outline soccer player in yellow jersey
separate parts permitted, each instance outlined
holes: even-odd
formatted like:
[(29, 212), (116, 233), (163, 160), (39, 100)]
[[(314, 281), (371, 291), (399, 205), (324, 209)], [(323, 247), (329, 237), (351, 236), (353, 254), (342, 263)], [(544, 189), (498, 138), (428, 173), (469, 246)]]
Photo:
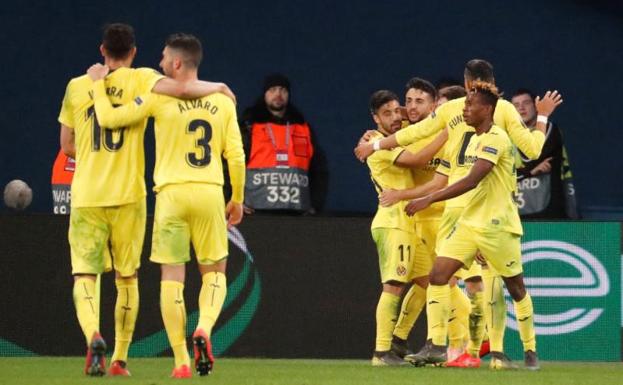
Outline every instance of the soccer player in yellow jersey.
[[(513, 300), (521, 339), (524, 347), (526, 369), (539, 370), (536, 348), (532, 301), (524, 286), (520, 240), (523, 231), (514, 199), (516, 192), (516, 178), (514, 164), (514, 147), (506, 132), (493, 123), (493, 116), (499, 96), (497, 88), (489, 83), (474, 81), (471, 85), (465, 104), (463, 117), (465, 122), (476, 129), (476, 134), (471, 137), (466, 147), (464, 161), (468, 169), (467, 175), (443, 189), (413, 201), (411, 209), (416, 212), (426, 208), (432, 203), (460, 196), (468, 192), (467, 201), (458, 221), (449, 234), (447, 240), (441, 244), (430, 277), (430, 283), (427, 295), (429, 323), (435, 328), (446, 329), (449, 298), (448, 280), (459, 268), (471, 266), (479, 249), (491, 267), (502, 277)], [(427, 351), (427, 363), (443, 362), (445, 358), (445, 338), (439, 339), (434, 336), (433, 343)]]
[[(154, 173), (155, 190), (157, 194), (152, 242), (151, 261), (161, 264), (161, 310), (167, 334), (175, 356), (175, 364), (172, 377), (181, 378), (191, 377), (190, 360), (186, 345), (186, 315), (183, 292), (185, 277), (185, 263), (190, 259), (189, 242), (193, 243), (203, 284), (199, 296), (199, 322), (193, 335), (195, 369), (201, 375), (210, 374), (214, 361), (210, 341), (211, 332), (221, 310), (226, 294), (227, 224), (234, 225), (241, 221), (245, 176), (245, 160), (234, 104), (230, 98), (221, 94), (186, 101), (170, 97), (148, 93), (135, 98), (133, 102), (114, 109), (107, 97), (103, 80), (94, 84), (95, 107), (102, 124), (111, 127), (127, 126), (150, 116), (155, 117), (156, 161)], [(184, 34), (174, 34), (167, 39), (160, 65), (165, 74), (181, 82), (195, 82), (202, 55), (201, 43), (195, 36)], [(227, 159), (232, 188), (232, 198), (225, 208), (222, 186), (224, 180), (221, 156)], [(103, 78), (105, 67), (95, 65), (89, 71), (94, 79)]]
[[(91, 79), (86, 75), (72, 79), (67, 86), (58, 120), (61, 125), (61, 144), (65, 152), (76, 159), (76, 170), (72, 185), (72, 207), (70, 219), (69, 238), (74, 279), (73, 297), (79, 322), (84, 333), (87, 345), (86, 373), (95, 376), (104, 375), (106, 370), (104, 359), (106, 345), (99, 332), (99, 305), (96, 294), (96, 276), (114, 267), (116, 274), (117, 300), (115, 310), (115, 346), (109, 375), (129, 375), (126, 365), (129, 346), (132, 338), (139, 302), (137, 274), (142, 249), (146, 217), (145, 200), (143, 137), (146, 119), (124, 128), (112, 129), (100, 124), (94, 109)], [(155, 71), (147, 68), (134, 69), (130, 68), (136, 52), (134, 32), (131, 26), (123, 24), (111, 24), (105, 28), (100, 49), (107, 65), (115, 71), (106, 79), (106, 92), (114, 103), (125, 103), (150, 90), (176, 95), (203, 95), (225, 89), (217, 84), (207, 83), (182, 84), (174, 80), (165, 78)]]
[[(426, 292), (429, 270), (425, 276), (414, 279), (414, 283), (403, 299), (400, 316), (396, 325), (392, 342), (392, 349), (399, 355), (408, 360), (413, 360), (413, 354), (408, 348), (406, 339), (425, 303)], [(468, 329), (468, 320), (471, 308), (470, 301), (465, 294), (456, 284), (456, 278), (451, 283), (451, 314), (448, 327), (449, 347), (449, 357), (453, 350), (459, 354), (463, 353), (464, 343)], [(407, 90), (405, 104), (409, 121), (412, 124), (419, 122), (428, 116), (439, 104), (436, 90), (430, 82), (415, 77), (407, 83)], [(402, 200), (407, 200), (417, 197), (410, 194), (418, 191), (423, 185), (436, 178), (436, 170), (442, 159), (444, 151), (443, 146), (431, 161), (425, 167), (412, 170), (415, 185), (414, 189), (399, 190), (387, 189), (382, 192), (379, 199), (382, 206), (388, 207)], [(421, 239), (431, 261), (431, 267), (435, 256), (436, 240), (443, 211), (445, 206), (444, 202), (440, 202), (427, 209), (415, 215), (416, 232)], [(445, 98), (443, 102), (465, 96), (465, 89), (459, 86), (457, 90), (453, 88), (450, 92), (439, 94), (439, 98)], [(416, 142), (406, 147), (410, 151), (416, 153), (435, 138), (431, 137)], [(469, 280), (472, 276), (465, 276), (461, 277)], [(429, 332), (428, 339), (432, 338)]]
[[(376, 309), (376, 344), (372, 362), (373, 366), (390, 366), (407, 364), (391, 348), (392, 339), (400, 304), (400, 298), (407, 283), (416, 278), (414, 274), (418, 273), (417, 279), (427, 275), (432, 262), (425, 254), (415, 232), (415, 224), (413, 219), (407, 216), (404, 210), (405, 202), (387, 208), (379, 206), (371, 226), (372, 236), (377, 246), (383, 290)], [(391, 151), (378, 152), (369, 158), (367, 163), (371, 173), (371, 177), (378, 194), (387, 188), (398, 189), (413, 187), (413, 179), (408, 165), (418, 162), (414, 160), (423, 154), (413, 154), (400, 147)], [(390, 91), (380, 90), (371, 95), (370, 106), (372, 116), (377, 126), (376, 138), (392, 134), (401, 128), (401, 111), (397, 96)], [(437, 150), (431, 150), (429, 157), (419, 163), (423, 166), (427, 163)], [(438, 149), (444, 141), (439, 141)]]

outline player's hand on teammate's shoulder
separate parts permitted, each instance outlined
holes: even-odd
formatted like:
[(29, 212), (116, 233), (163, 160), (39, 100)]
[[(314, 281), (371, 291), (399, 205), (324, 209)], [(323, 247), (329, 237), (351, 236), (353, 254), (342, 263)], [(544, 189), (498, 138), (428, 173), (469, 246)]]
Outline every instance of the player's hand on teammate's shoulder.
[(361, 138), (360, 137), (359, 144), (360, 144), (369, 142), (372, 138), (377, 132), (378, 131), (372, 130), (367, 130)]
[(475, 262), (483, 266), (487, 265), (486, 259), (485, 258), (482, 254), (480, 250), (477, 250), (475, 257)]
[(105, 78), (105, 77), (109, 72), (109, 67), (100, 63), (95, 63), (97, 64), (92, 65), (87, 71), (88, 76), (94, 81), (100, 80)]
[(226, 216), (228, 228), (236, 225), (240, 223), (244, 215), (243, 210), (243, 204), (234, 202), (229, 200), (226, 207)]
[(354, 151), (357, 158), (363, 163), (374, 151), (372, 145), (370, 141), (373, 137), (378, 132), (374, 130), (367, 130), (364, 134), (360, 139), (357, 146)]
[(536, 97), (535, 102), (536, 108), (538, 115), (550, 116), (557, 107), (563, 102), (562, 95), (556, 90), (552, 91), (547, 91), (542, 98), (538, 96)]
[(423, 210), (430, 206), (432, 197), (430, 194), (426, 196), (421, 198), (414, 199), (409, 202), (405, 208), (405, 210), (408, 216), (413, 216), (415, 213)]
[(355, 156), (363, 163), (374, 151), (373, 147), (373, 143), (367, 142), (363, 142), (358, 144), (358, 145), (354, 150)]
[(379, 196), (379, 201), (381, 205), (381, 206), (386, 207), (392, 206), (394, 204), (400, 201), (401, 199), (399, 190), (389, 189), (385, 189), (387, 190), (382, 191), (380, 195)]
[(221, 89), (221, 93), (225, 94), (227, 96), (232, 100), (234, 104), (237, 104), (237, 101), (236, 96), (230, 88), (224, 83), (220, 83)]

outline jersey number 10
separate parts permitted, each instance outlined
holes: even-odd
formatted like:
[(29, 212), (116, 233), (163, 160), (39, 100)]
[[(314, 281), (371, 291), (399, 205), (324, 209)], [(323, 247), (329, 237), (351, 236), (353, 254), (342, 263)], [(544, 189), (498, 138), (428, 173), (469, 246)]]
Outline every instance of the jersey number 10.
[[(126, 127), (122, 127), (117, 129), (103, 128), (104, 138), (104, 148), (111, 152), (116, 152), (122, 147), (124, 140), (124, 134)], [(92, 151), (96, 152), (100, 151), (102, 140), (102, 129), (97, 120), (94, 106), (90, 106), (87, 111), (87, 119), (92, 119)], [(114, 135), (115, 131), (119, 133), (119, 137), (116, 141)], [(113, 105), (116, 107), (120, 105)]]

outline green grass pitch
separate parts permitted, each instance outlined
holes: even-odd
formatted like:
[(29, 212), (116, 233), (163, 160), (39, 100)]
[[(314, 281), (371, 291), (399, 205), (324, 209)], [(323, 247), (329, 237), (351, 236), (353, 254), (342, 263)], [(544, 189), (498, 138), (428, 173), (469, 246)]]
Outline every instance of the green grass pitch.
[(217, 359), (214, 373), (206, 377), (193, 376), (191, 380), (176, 380), (168, 378), (173, 364), (172, 358), (131, 358), (128, 368), (132, 371), (132, 378), (88, 378), (82, 374), (83, 357), (37, 357), (33, 358), (0, 358), (0, 384), (56, 384), (61, 385), (82, 384), (138, 384), (153, 385), (183, 383), (187, 384), (284, 385), (330, 384), (376, 385), (409, 384), (477, 385), (554, 384), (598, 384), (603, 385), (623, 383), (623, 363), (553, 362), (542, 362), (542, 370), (538, 372), (517, 371), (494, 372), (485, 367), (478, 369), (420, 368), (409, 367), (391, 368), (376, 368), (370, 366), (369, 361), (357, 360), (287, 360), (265, 359)]

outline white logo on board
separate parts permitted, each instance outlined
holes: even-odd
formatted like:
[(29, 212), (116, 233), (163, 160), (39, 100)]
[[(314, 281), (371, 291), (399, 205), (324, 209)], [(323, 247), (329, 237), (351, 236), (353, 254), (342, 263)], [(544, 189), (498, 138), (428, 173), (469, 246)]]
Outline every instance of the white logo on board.
[[(610, 291), (610, 280), (605, 268), (601, 262), (588, 251), (576, 245), (567, 242), (548, 240), (542, 240), (522, 243), (522, 260), (524, 265), (536, 261), (551, 260), (568, 264), (577, 272), (579, 276), (569, 277), (554, 276), (553, 272), (548, 272), (547, 277), (533, 277), (525, 278), (525, 283), (528, 291), (533, 298), (540, 297), (556, 298), (563, 297), (605, 297)], [(534, 320), (536, 334), (541, 335), (553, 335), (571, 333), (582, 329), (593, 323), (604, 311), (602, 307), (592, 308), (575, 307), (558, 314), (537, 314), (538, 308), (535, 308)], [(509, 315), (508, 326), (517, 331), (517, 323), (512, 302), (507, 301), (507, 308)]]

